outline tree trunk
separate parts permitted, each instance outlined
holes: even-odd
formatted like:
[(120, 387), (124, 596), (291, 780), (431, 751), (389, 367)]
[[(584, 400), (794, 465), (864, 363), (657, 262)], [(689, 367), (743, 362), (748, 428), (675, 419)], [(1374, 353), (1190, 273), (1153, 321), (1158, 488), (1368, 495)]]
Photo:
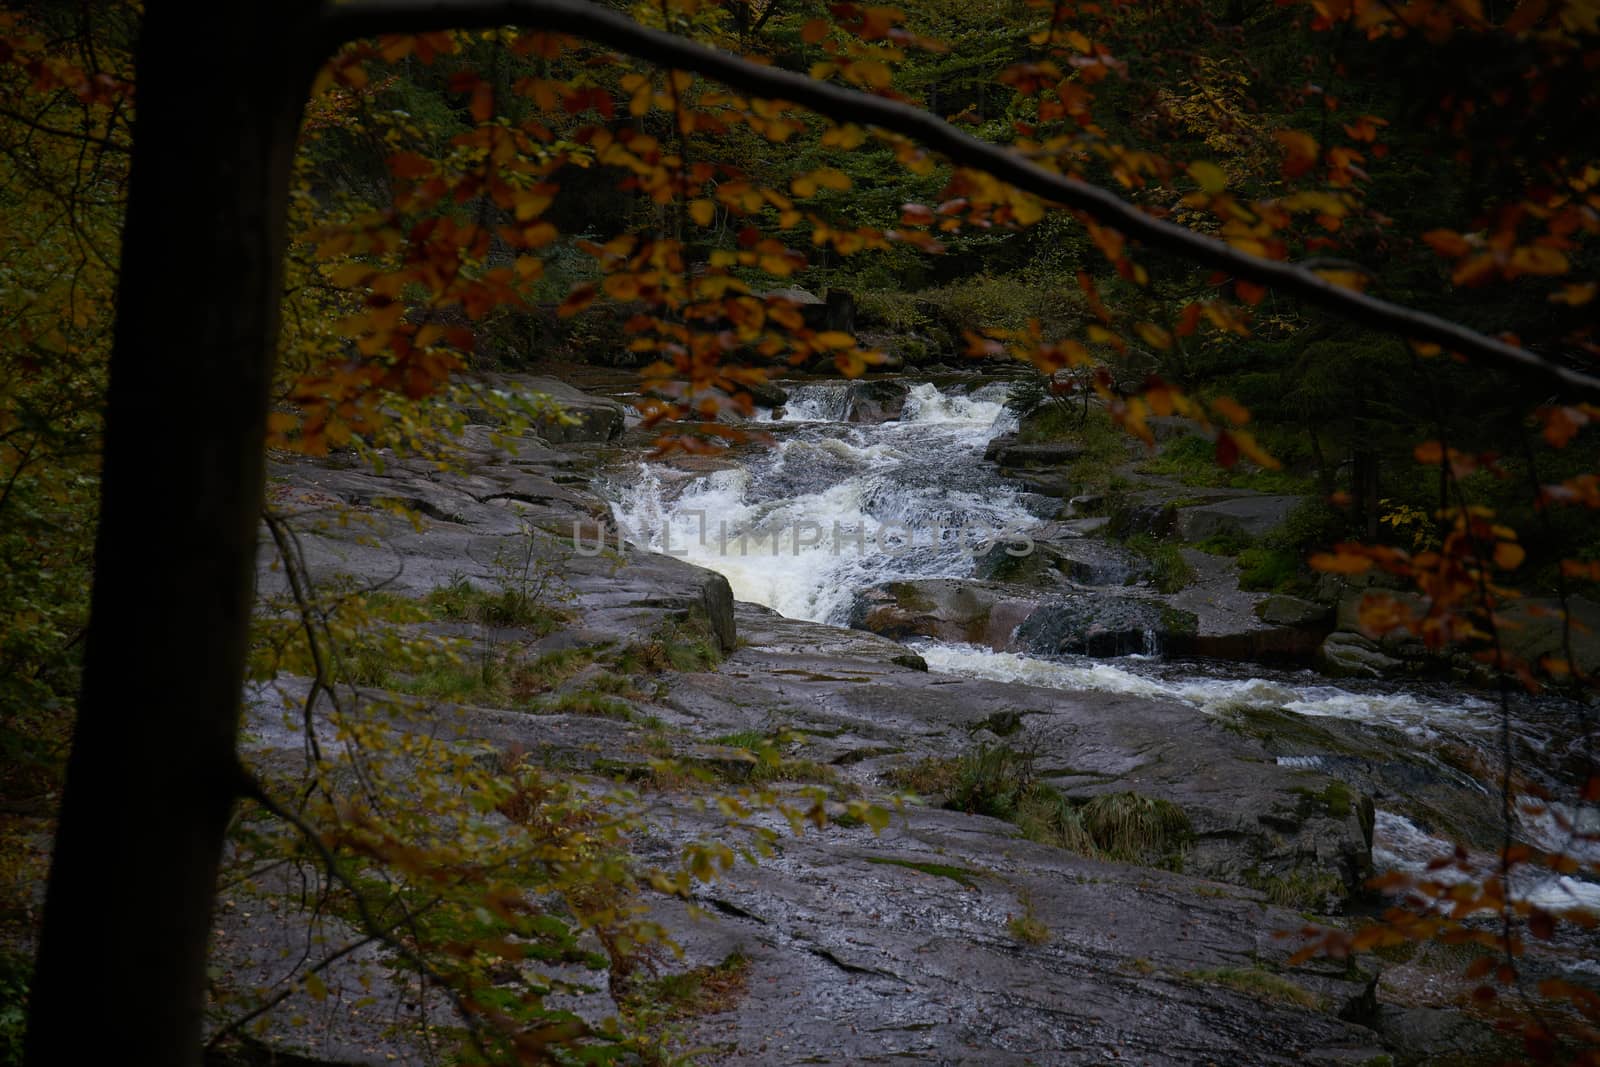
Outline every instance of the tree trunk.
[(1370, 449), (1359, 448), (1354, 452), (1352, 468), (1352, 489), (1363, 535), (1366, 540), (1376, 540), (1378, 533), (1380, 512), (1379, 465), (1378, 453)]
[(136, 135), (123, 243), (106, 419), (99, 527), (84, 680), (51, 871), (25, 1049), (29, 1065), (58, 1064), (100, 1051), (122, 1064), (198, 1064), (207, 943), (217, 871), (237, 786), (235, 746), (264, 474), (264, 427), (279, 320), (290, 164), (301, 111), (315, 66), (312, 3), (149, 1), (138, 50)]

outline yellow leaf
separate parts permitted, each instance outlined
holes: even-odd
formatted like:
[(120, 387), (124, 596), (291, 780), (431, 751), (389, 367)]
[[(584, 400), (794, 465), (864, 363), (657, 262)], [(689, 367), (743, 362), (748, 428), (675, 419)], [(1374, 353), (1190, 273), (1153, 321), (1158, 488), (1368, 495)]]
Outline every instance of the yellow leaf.
[(1202, 161), (1190, 164), (1187, 171), (1205, 193), (1216, 194), (1222, 192), (1226, 186), (1226, 177), (1223, 171), (1212, 163)]
[(1152, 347), (1164, 351), (1170, 349), (1172, 342), (1172, 338), (1169, 332), (1160, 326), (1146, 322), (1141, 322), (1135, 325), (1135, 332), (1148, 344)]
[(825, 131), (821, 139), (822, 143), (825, 147), (833, 147), (849, 150), (858, 147), (866, 141), (866, 132), (860, 127), (853, 124), (844, 124)]
[(1450, 258), (1457, 258), (1467, 253), (1470, 249), (1469, 243), (1460, 234), (1448, 229), (1435, 229), (1422, 234), (1422, 240), (1440, 255)]
[(702, 227), (710, 227), (715, 218), (716, 210), (715, 203), (707, 199), (699, 199), (689, 204), (689, 214), (696, 224)]
[(1580, 306), (1593, 300), (1600, 286), (1593, 282), (1571, 284), (1550, 295), (1549, 300), (1554, 303), (1562, 303), (1572, 306)]
[(1569, 268), (1567, 257), (1558, 249), (1535, 245), (1519, 247), (1512, 252), (1509, 266), (1515, 271), (1523, 274), (1540, 275), (1553, 275), (1565, 273)]
[(815, 343), (823, 347), (836, 349), (851, 348), (855, 343), (855, 339), (849, 334), (842, 331), (826, 331), (816, 334)]

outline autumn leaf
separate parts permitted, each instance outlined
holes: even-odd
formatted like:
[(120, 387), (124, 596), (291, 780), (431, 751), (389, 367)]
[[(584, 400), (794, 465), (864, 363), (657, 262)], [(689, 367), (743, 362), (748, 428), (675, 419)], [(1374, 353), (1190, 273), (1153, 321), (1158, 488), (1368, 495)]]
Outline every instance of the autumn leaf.
[(1208, 162), (1201, 161), (1190, 164), (1187, 169), (1189, 174), (1197, 183), (1203, 192), (1210, 194), (1222, 193), (1226, 186), (1226, 176), (1220, 168)]
[(1282, 169), (1284, 177), (1291, 179), (1300, 177), (1316, 165), (1319, 157), (1317, 140), (1302, 132), (1287, 129), (1275, 131), (1274, 136), (1286, 153)]
[(1364, 573), (1370, 569), (1373, 561), (1369, 557), (1347, 550), (1342, 546), (1334, 553), (1318, 553), (1311, 556), (1308, 562), (1313, 569), (1327, 573), (1346, 575), (1352, 575)]

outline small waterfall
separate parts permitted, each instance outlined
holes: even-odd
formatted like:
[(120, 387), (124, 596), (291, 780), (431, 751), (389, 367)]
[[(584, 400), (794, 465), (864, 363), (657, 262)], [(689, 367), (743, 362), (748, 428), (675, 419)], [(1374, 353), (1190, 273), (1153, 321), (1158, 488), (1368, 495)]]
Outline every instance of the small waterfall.
[(900, 420), (873, 425), (848, 423), (851, 383), (821, 383), (795, 387), (780, 419), (770, 424), (779, 439), (773, 448), (752, 456), (745, 467), (704, 475), (675, 493), (647, 463), (630, 484), (608, 486), (614, 517), (629, 541), (715, 570), (727, 576), (737, 598), (763, 604), (791, 617), (842, 624), (858, 591), (896, 579), (970, 576), (975, 563), (969, 546), (985, 533), (1030, 528), (1039, 521), (1025, 506), (1024, 494), (980, 461), (985, 444), (1008, 425), (1007, 384), (989, 384), (970, 394), (943, 393), (927, 382), (910, 388)]

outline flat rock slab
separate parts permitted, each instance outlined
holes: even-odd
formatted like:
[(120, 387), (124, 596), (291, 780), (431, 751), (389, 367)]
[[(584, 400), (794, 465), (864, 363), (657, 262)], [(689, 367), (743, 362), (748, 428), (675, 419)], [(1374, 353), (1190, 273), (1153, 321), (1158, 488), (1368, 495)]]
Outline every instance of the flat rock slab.
[(1178, 532), (1184, 541), (1203, 541), (1212, 537), (1244, 536), (1252, 538), (1263, 537), (1281, 525), (1304, 498), (1296, 495), (1244, 495), (1231, 499), (1178, 509)]
[[(1227, 986), (1218, 975), (1280, 971), (1286, 949), (1273, 930), (1295, 928), (1301, 920), (1244, 894), (1172, 874), (1092, 862), (1012, 837), (1005, 823), (948, 812), (909, 809), (882, 834), (833, 827), (784, 842), (778, 855), (697, 890), (694, 901), (710, 917), (689, 925), (691, 943), (706, 940), (719, 952), (737, 951), (749, 959), (746, 993), (735, 1009), (695, 1021), (687, 1036), (710, 1051), (704, 1062), (734, 1064), (873, 1063), (1067, 1064), (1072, 1063), (1213, 1064), (1359, 1063), (1383, 1053), (1374, 1033), (1337, 1017), (1340, 1010), (1364, 1001), (1369, 983), (1306, 970), (1283, 971), (1282, 980), (1305, 996), (1303, 1004), (1282, 1004)], [(1013, 934), (1013, 921), (1026, 914), (1037, 923), (1042, 943), (1030, 944)], [(681, 905), (657, 911), (680, 929)]]
[(671, 680), (667, 705), (700, 723), (695, 732), (711, 734), (790, 727), (818, 735), (816, 758), (832, 760), (866, 788), (882, 790), (887, 769), (929, 756), (953, 757), (1002, 731), (1011, 747), (1034, 754), (1040, 771), (1066, 795), (1083, 798), (1129, 791), (1172, 802), (1188, 815), (1195, 832), (1184, 868), (1229, 881), (1331, 877), (1352, 890), (1370, 873), (1370, 808), (1358, 795), (1341, 811), (1317, 801), (1335, 780), (1311, 771), (1280, 766), (1266, 748), (1185, 705), (1110, 693), (1069, 693), (1015, 684), (927, 673), (889, 663), (873, 663), (822, 654), (741, 647), (714, 673), (678, 675)]
[[(736, 952), (747, 959), (743, 992), (728, 1009), (682, 1022), (685, 1045), (703, 1047), (701, 1062), (739, 1064), (926, 1062), (1029, 1063), (1263, 1064), (1363, 1062), (1385, 1051), (1374, 1032), (1340, 1017), (1369, 1013), (1373, 976), (1336, 967), (1287, 968), (1292, 943), (1274, 935), (1304, 925), (1301, 916), (1267, 905), (1257, 892), (1164, 871), (1094, 861), (1021, 839), (1008, 824), (978, 816), (909, 805), (881, 832), (832, 824), (795, 837), (776, 815), (756, 820), (781, 832), (774, 855), (696, 887), (690, 901), (651, 897), (652, 917), (664, 923), (686, 952), (668, 970), (717, 965)], [(401, 1021), (423, 1009), (435, 1023), (451, 1022), (382, 951), (372, 949), (327, 974), (336, 996), (324, 1007), (294, 997), (268, 1016), (264, 1043), (339, 1063), (430, 1063), (430, 1053)], [(384, 727), (479, 748), (580, 755), (624, 750), (641, 729), (636, 724), (475, 708), (416, 705), (414, 715), (374, 709)], [(220, 974), (251, 985), (272, 983), (285, 971), (281, 950), (302, 945), (294, 887), (263, 887), (220, 913), (215, 963)], [(668, 861), (695, 839), (734, 843), (738, 836), (691, 794), (648, 793), (650, 829), (634, 843), (642, 861)], [(264, 689), (247, 703), (247, 758), (260, 772), (288, 776), (305, 757), (299, 723)], [(336, 949), (356, 938), (353, 929), (327, 922), (313, 952)], [(607, 1011), (605, 975), (596, 974), (595, 993), (585, 1011)], [(887, 664), (882, 678), (929, 676)], [(1019, 938), (1015, 919), (1031, 920), (1034, 938)], [(288, 681), (284, 692), (292, 700), (304, 695), (303, 683)], [(732, 659), (777, 656), (743, 650)], [(348, 1009), (358, 999), (370, 1021)], [(692, 749), (698, 728), (681, 735)], [(957, 702), (939, 699), (948, 716)], [(1271, 983), (1265, 996), (1251, 982)]]

